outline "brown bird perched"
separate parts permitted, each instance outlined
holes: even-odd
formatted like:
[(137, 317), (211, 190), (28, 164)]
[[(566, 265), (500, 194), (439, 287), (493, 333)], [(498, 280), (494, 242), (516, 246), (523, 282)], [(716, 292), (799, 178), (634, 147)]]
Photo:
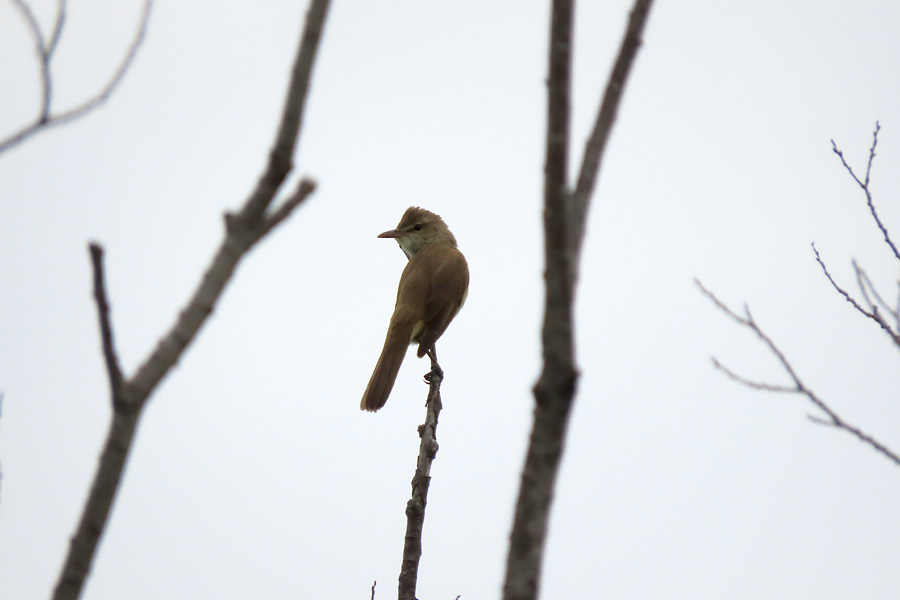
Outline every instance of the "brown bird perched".
[(404, 214), (396, 229), (381, 233), (378, 238), (395, 238), (409, 261), (400, 278), (396, 302), (383, 349), (361, 401), (360, 409), (375, 412), (384, 406), (391, 391), (409, 345), (418, 343), (417, 355), (420, 359), (427, 354), (434, 359), (434, 345), (463, 305), (467, 295), (469, 276), (466, 260), (458, 248), (456, 239), (439, 215), (418, 207), (410, 207)]

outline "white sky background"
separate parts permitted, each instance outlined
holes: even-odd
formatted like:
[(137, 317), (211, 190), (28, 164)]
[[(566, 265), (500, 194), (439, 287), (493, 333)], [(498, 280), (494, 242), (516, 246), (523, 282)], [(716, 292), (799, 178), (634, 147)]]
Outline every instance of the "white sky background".
[[(603, 167), (590, 218), (577, 300), (578, 395), (554, 506), (542, 588), (543, 598), (896, 598), (900, 575), (900, 470), (851, 436), (807, 422), (808, 401), (745, 390), (711, 368), (713, 354), (741, 373), (781, 384), (787, 379), (761, 343), (717, 312), (692, 284), (695, 275), (738, 310), (745, 301), (806, 382), (848, 420), (900, 451), (896, 347), (832, 291), (811, 254), (813, 240), (837, 279), (854, 290), (850, 260), (857, 257), (888, 297), (896, 293), (897, 267), (867, 212), (862, 195), (831, 152), (830, 137), (862, 171), (876, 118), (883, 126), (871, 184), (883, 219), (900, 242), (900, 4), (887, 1), (726, 2), (681, 0), (655, 6)], [(380, 599), (395, 595), (410, 485), (424, 411), (426, 362), (408, 356), (386, 408), (373, 417), (357, 407), (382, 344), (404, 258), (394, 242), (376, 239), (413, 203), (444, 215), (471, 264), (469, 302), (439, 344), (446, 380), (419, 576), (419, 598), (498, 598), (538, 369), (542, 290), (541, 204), (548, 2), (340, 2), (333, 5), (314, 75), (295, 174), (309, 174), (320, 183), (312, 199), (247, 257), (197, 341), (148, 405), (122, 487), (86, 589), (87, 599), (368, 597), (373, 579)], [(0, 599), (48, 598), (76, 523), (108, 425), (110, 409), (91, 286), (87, 241), (103, 243), (118, 348), (127, 373), (142, 361), (190, 295), (222, 234), (222, 213), (241, 204), (263, 168), (281, 106), (306, 3), (186, 1), (157, 4), (144, 48), (111, 103), (78, 122), (42, 133), (0, 157), (0, 469)], [(73, 2), (55, 66), (55, 108), (64, 109), (92, 94), (112, 72), (133, 31), (140, 3)], [(582, 2), (576, 12), (573, 139), (579, 156), (627, 18), (628, 2)], [(0, 3), (0, 136), (32, 119), (40, 98), (31, 40), (10, 2)], [(54, 1), (35, 7), (49, 29)]]

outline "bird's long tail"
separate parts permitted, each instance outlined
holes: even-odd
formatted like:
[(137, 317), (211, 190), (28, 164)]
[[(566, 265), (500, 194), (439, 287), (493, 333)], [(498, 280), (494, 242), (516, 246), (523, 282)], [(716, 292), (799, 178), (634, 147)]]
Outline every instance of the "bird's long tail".
[(360, 403), (360, 410), (375, 412), (384, 406), (390, 394), (403, 361), (409, 344), (414, 325), (400, 315), (395, 314), (391, 321), (383, 349)]

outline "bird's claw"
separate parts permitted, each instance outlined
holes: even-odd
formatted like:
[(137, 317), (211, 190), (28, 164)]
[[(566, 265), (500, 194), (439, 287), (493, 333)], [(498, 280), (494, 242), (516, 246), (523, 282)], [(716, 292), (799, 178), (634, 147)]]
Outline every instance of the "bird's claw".
[(423, 376), (424, 382), (430, 385), (435, 377), (442, 379), (443, 377), (443, 373), (442, 369), (438, 366), (434, 365), (431, 371), (430, 371)]

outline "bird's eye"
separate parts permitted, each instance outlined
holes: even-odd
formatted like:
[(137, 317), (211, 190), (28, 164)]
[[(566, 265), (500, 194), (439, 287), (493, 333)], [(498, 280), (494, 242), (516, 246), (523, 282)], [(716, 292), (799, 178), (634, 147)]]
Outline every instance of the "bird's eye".
[(414, 231), (419, 231), (423, 228), (422, 224), (416, 224), (413, 228)]

